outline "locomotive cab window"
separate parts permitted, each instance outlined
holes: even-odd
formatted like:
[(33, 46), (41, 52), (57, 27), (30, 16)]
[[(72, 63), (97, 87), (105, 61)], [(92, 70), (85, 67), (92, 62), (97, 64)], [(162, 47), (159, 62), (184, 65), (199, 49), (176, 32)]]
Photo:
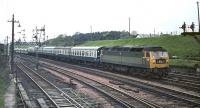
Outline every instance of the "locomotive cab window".
[(148, 52), (146, 52), (146, 57), (150, 57), (150, 53)]

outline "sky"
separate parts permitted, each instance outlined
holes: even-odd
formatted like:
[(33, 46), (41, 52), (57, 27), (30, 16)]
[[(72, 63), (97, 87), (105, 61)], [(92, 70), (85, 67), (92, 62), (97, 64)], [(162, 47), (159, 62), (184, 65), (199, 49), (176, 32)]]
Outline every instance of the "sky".
[(3, 43), (7, 35), (11, 41), (11, 23), (7, 22), (7, 21), (12, 19), (12, 14), (16, 15), (15, 16), (15, 20), (19, 20), (21, 27), (17, 27), (18, 24), (15, 24), (15, 40), (18, 40), (22, 35), (18, 33), (25, 28), (26, 41), (32, 41), (32, 31), (36, 26), (40, 28), (45, 25), (46, 29), (46, 34), (49, 38), (54, 38), (61, 34), (73, 35), (77, 32), (83, 33), (87, 33), (91, 32), (91, 26), (92, 28), (92, 32), (111, 31), (128, 31), (128, 19), (130, 16), (130, 27), (131, 31), (136, 31), (140, 34), (147, 34), (154, 33), (154, 28), (156, 33), (160, 33), (161, 32), (166, 33), (177, 32), (179, 33), (183, 31), (179, 28), (185, 21), (188, 26), (193, 22), (198, 26), (197, 9), (197, 0), (0, 0), (0, 43)]

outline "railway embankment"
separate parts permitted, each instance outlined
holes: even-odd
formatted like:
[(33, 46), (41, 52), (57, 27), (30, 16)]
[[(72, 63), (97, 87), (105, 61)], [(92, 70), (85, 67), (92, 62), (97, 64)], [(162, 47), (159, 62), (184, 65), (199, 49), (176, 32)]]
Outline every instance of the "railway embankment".
[(151, 45), (156, 46), (154, 45), (160, 46), (164, 48), (169, 52), (170, 58), (170, 65), (176, 67), (180, 67), (195, 68), (195, 66), (200, 66), (200, 45), (196, 40), (196, 39), (190, 36), (165, 36), (161, 37), (143, 38), (133, 38), (116, 40), (112, 40), (94, 41), (89, 41), (81, 45), (82, 46), (118, 46), (137, 45)]
[[(159, 37), (143, 38), (131, 38), (114, 40), (110, 40), (92, 41), (88, 41), (84, 43), (79, 45), (80, 46), (127, 46), (134, 45), (132, 46), (139, 45), (147, 45), (156, 46), (154, 45), (160, 46), (164, 48), (169, 52), (170, 60), (170, 65), (171, 67), (175, 67), (188, 68), (198, 70), (197, 67), (200, 68), (200, 45), (196, 38), (195, 38), (191, 36), (179, 36), (181, 35), (173, 36), (164, 36), (164, 35)], [(58, 43), (63, 41), (65, 40), (60, 41), (56, 38), (52, 40), (54, 40)], [(28, 45), (25, 46), (21, 45), (16, 47), (32, 47)], [(48, 46), (54, 46), (54, 45), (49, 43)], [(199, 35), (198, 40), (200, 37)]]

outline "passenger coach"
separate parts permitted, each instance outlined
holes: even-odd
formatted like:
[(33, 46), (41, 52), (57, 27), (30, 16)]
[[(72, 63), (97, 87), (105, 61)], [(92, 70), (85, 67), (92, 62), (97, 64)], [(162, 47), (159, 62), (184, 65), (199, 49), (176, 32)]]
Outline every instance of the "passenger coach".
[(71, 50), (71, 59), (74, 60), (79, 61), (90, 62), (99, 63), (100, 57), (100, 51), (101, 47), (72, 47)]

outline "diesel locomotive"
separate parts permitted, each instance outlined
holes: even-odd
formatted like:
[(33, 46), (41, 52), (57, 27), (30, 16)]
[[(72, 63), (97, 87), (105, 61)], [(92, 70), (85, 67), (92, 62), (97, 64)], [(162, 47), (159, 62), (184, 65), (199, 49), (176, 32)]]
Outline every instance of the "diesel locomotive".
[(114, 70), (130, 74), (135, 74), (152, 75), (156, 75), (161, 77), (167, 75), (167, 74), (169, 70), (169, 59), (168, 52), (164, 49), (162, 47), (156, 46), (119, 46), (105, 47), (107, 46), (101, 47), (85, 47), (79, 46), (81, 47), (39, 47), (41, 48), (32, 47), (24, 49), (20, 48), (16, 48), (15, 51), (18, 53), (22, 53), (31, 55), (35, 55), (36, 50), (40, 56), (53, 59), (57, 59), (66, 61), (71, 62), (79, 62), (92, 64), (96, 66), (100, 66), (106, 69), (110, 70)]

